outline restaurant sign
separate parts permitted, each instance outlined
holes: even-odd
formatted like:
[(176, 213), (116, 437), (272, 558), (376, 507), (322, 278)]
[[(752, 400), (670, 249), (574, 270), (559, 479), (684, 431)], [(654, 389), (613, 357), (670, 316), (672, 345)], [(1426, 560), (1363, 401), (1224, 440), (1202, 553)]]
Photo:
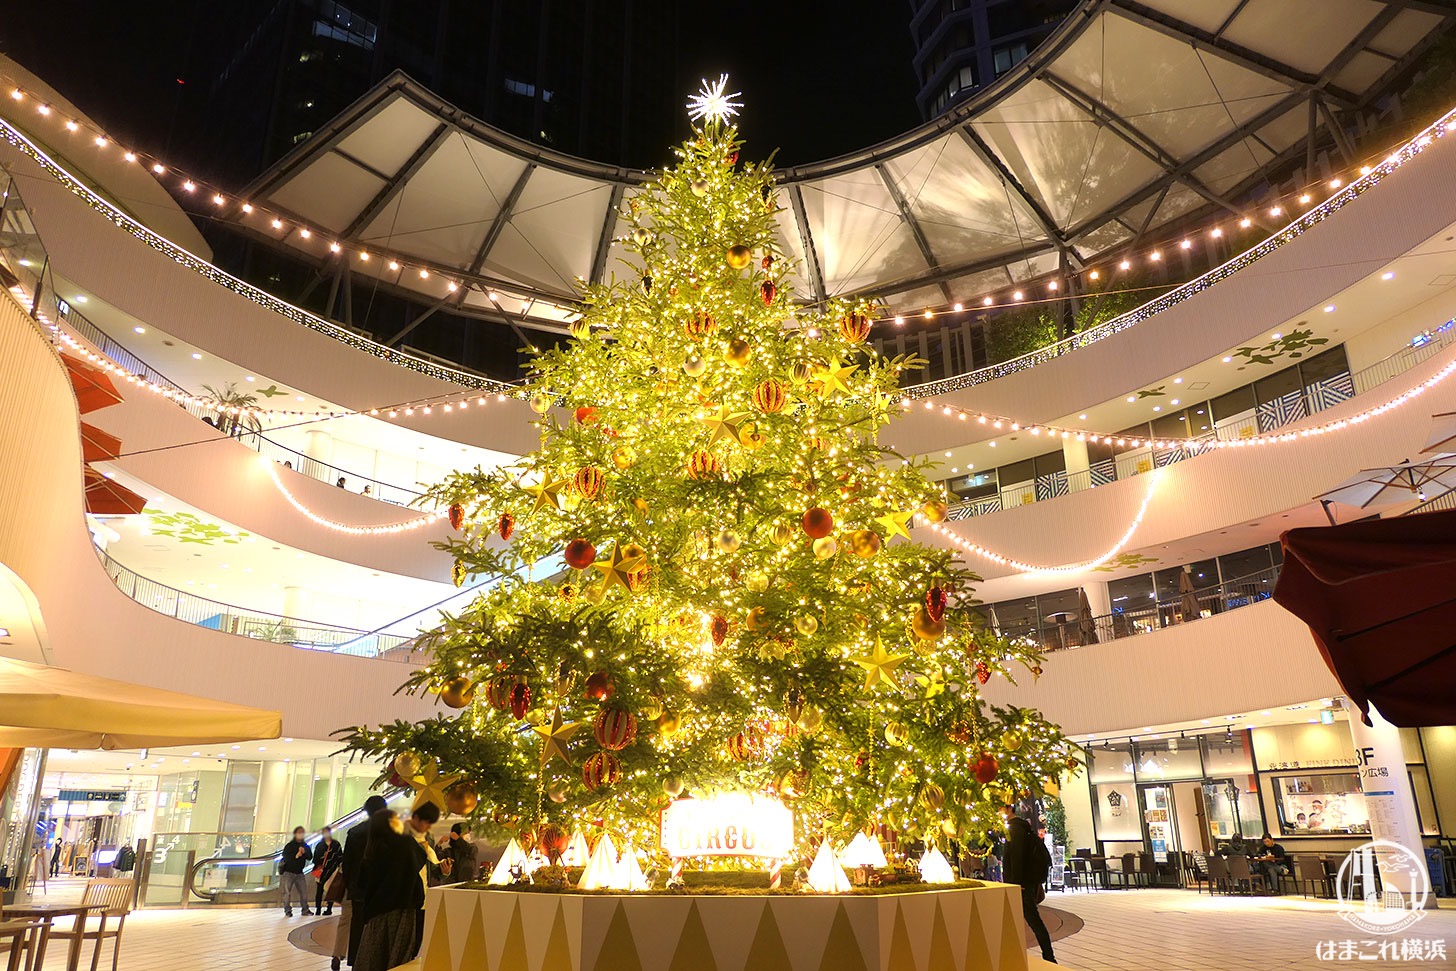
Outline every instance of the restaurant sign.
[(703, 856), (731, 856), (782, 859), (790, 854), (793, 844), (793, 814), (782, 803), (773, 799), (741, 793), (726, 793), (704, 798), (677, 799), (662, 812), (660, 846), (672, 858)]

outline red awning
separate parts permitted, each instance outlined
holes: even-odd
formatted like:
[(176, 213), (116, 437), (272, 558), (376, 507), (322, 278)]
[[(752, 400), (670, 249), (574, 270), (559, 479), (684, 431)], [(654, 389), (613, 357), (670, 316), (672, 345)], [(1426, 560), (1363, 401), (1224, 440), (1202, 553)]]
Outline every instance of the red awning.
[(124, 515), (140, 513), (147, 503), (146, 499), (93, 469), (87, 468), (85, 472), (85, 496), (87, 512), (98, 515)]
[(123, 397), (116, 389), (109, 375), (103, 370), (75, 356), (62, 353), (61, 358), (66, 368), (76, 394), (80, 413), (85, 414), (121, 402)]
[(119, 438), (103, 431), (85, 422), (81, 422), (80, 427), (83, 451), (83, 461), (87, 464), (115, 459), (120, 455), (121, 443)]
[(1456, 581), (1456, 514), (1455, 510), (1330, 526), (1292, 529), (1281, 537), (1286, 559), (1274, 593), (1275, 600), (1307, 623), (1329, 667), (1363, 715), (1372, 703), (1389, 722), (1406, 727), (1456, 724)]

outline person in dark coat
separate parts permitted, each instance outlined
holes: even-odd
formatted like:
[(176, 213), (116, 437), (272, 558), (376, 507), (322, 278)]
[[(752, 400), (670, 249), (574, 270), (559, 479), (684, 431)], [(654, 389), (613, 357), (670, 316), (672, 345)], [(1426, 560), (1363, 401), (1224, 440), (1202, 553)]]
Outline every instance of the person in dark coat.
[[(345, 837), (342, 864), (347, 896), (341, 907), (340, 925), (336, 931), (336, 944), (332, 964), (332, 971), (339, 971), (341, 959), (346, 957), (350, 967), (355, 964), (358, 947), (364, 924), (363, 918), (355, 914), (355, 903), (360, 899), (363, 856), (367, 847), (370, 817), (388, 806), (383, 796), (373, 795), (368, 798), (363, 807), (366, 816), (364, 820), (350, 828)], [(346, 950), (340, 947), (347, 940)]]
[(343, 865), (343, 847), (338, 841), (333, 839), (331, 828), (326, 826), (321, 830), (321, 838), (313, 851), (314, 875), (316, 879), (316, 911), (326, 916), (332, 914), (333, 903), (328, 903), (326, 910), (324, 897), (326, 884), (336, 871)]
[(355, 916), (363, 925), (355, 963), (356, 971), (387, 971), (412, 960), (415, 954), (418, 915), (424, 904), (425, 890), (422, 872), (426, 864), (425, 854), (415, 837), (404, 832), (404, 825), (393, 812), (386, 809), (371, 815), (359, 882), (360, 890)]
[(285, 916), (293, 916), (292, 905), (295, 897), (300, 905), (303, 916), (312, 916), (312, 911), (308, 908), (305, 873), (312, 858), (312, 851), (305, 842), (306, 831), (302, 826), (294, 828), (292, 840), (282, 849), (279, 863), (281, 894)]
[(1021, 889), (1022, 908), (1025, 919), (1041, 949), (1043, 959), (1050, 963), (1057, 963), (1053, 953), (1049, 932), (1039, 913), (1038, 906), (1044, 894), (1043, 888), (1051, 868), (1051, 856), (1044, 842), (1037, 837), (1030, 823), (1022, 817), (1012, 816), (1008, 821), (1008, 834), (1003, 853), (1003, 878), (1005, 882), (1018, 885)]

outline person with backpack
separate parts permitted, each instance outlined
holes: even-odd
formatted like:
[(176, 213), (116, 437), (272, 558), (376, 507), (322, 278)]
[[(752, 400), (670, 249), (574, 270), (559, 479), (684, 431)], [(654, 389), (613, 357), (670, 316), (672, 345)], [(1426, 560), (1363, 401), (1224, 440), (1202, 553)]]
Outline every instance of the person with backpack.
[(1056, 964), (1049, 932), (1039, 913), (1038, 906), (1045, 896), (1044, 888), (1051, 866), (1051, 856), (1044, 842), (1038, 838), (1030, 823), (1022, 817), (1011, 816), (1007, 825), (1008, 833), (1002, 860), (1004, 882), (1020, 886), (1023, 913), (1027, 924), (1031, 929), (1041, 949), (1043, 960)]

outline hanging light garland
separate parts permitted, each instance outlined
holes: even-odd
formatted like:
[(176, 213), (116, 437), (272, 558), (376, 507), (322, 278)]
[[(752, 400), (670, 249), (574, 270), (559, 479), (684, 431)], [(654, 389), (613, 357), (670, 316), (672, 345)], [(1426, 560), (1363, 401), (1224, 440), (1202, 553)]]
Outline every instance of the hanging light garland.
[(393, 524), (370, 526), (356, 526), (329, 519), (311, 510), (294, 495), (281, 480), (273, 461), (260, 456), (260, 460), (273, 484), (294, 509), (315, 524), (340, 533), (359, 536), (395, 535), (410, 532), (445, 521), (446, 516), (438, 512), (426, 512), (417, 518)]

